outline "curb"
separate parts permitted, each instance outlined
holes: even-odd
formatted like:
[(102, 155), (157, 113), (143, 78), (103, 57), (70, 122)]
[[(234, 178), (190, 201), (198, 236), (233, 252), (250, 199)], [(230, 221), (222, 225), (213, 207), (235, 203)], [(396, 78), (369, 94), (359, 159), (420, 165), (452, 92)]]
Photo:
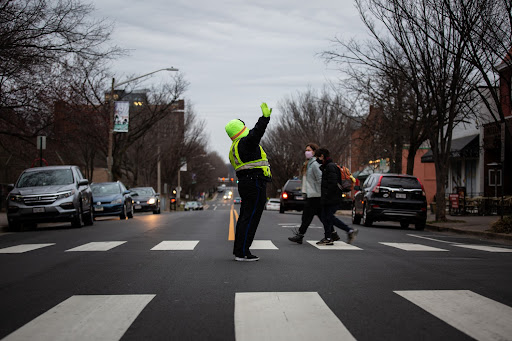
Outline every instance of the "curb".
[(512, 235), (508, 234), (497, 233), (484, 231), (476, 231), (460, 229), (455, 228), (451, 227), (444, 227), (433, 225), (426, 224), (426, 230), (440, 232), (453, 232), (459, 234), (465, 234), (482, 237), (490, 239), (499, 239), (512, 241)]

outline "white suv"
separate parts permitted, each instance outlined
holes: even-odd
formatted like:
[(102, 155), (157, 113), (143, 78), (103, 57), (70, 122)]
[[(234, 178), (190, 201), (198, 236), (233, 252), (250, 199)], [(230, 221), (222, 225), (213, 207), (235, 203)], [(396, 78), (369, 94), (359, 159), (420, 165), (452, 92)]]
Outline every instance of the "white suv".
[(9, 185), (12, 189), (7, 198), (7, 217), (10, 230), (19, 230), (23, 224), (34, 228), (37, 223), (65, 221), (70, 221), (73, 227), (80, 227), (93, 224), (92, 207), (92, 194), (88, 180), (84, 178), (78, 166), (51, 166), (45, 167), (29, 168), (22, 172), (15, 185)]

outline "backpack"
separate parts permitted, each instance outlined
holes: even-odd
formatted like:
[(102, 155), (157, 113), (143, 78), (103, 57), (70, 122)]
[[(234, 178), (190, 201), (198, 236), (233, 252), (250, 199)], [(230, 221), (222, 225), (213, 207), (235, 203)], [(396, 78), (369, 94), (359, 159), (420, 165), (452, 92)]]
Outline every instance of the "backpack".
[(348, 168), (339, 166), (340, 165), (336, 164), (340, 172), (340, 180), (338, 184), (337, 184), (339, 189), (343, 192), (349, 192), (351, 191), (353, 186), (353, 182), (351, 178), (351, 173)]

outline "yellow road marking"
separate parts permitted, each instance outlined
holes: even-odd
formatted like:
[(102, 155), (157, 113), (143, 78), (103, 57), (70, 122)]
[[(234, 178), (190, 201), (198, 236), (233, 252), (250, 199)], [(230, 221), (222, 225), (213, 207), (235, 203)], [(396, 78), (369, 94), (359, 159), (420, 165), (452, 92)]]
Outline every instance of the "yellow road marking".
[[(235, 237), (235, 233), (234, 222), (233, 216), (237, 213), (236, 212), (234, 209), (234, 205), (232, 205), (230, 211), (230, 221), (228, 239), (230, 241), (234, 241)], [(238, 216), (236, 216), (236, 221), (238, 218)]]

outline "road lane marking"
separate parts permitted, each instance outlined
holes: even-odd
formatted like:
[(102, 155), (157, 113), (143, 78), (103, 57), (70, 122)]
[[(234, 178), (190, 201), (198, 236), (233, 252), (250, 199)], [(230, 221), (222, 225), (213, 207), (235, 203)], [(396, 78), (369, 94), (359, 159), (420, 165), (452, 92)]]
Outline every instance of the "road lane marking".
[(200, 241), (163, 241), (157, 245), (150, 250), (194, 250), (194, 249), (199, 242)]
[(307, 242), (317, 248), (321, 250), (362, 250), (362, 249), (353, 245), (340, 241), (333, 241), (334, 245), (319, 245), (315, 244), (319, 241), (313, 240), (308, 240)]
[(424, 291), (420, 290), (418, 291), (393, 291), (397, 294), (403, 297), (426, 311), (473, 338), (477, 340), (511, 340), (512, 334), (512, 308), (501, 303), (492, 300), (468, 290), (444, 290)]
[(396, 243), (378, 242), (381, 244), (392, 247), (407, 251), (447, 251), (449, 250), (432, 247), (420, 244), (410, 243)]
[(4, 341), (25, 340), (53, 341), (62, 340), (72, 340), (76, 341), (87, 340), (98, 340), (113, 341), (120, 340), (123, 335), (140, 313), (156, 295), (88, 295), (86, 296), (73, 296), (44, 313), (3, 339)]
[(317, 292), (258, 292), (254, 293), (235, 293), (235, 340), (240, 341), (258, 341), (262, 340), (271, 341), (292, 340), (296, 341), (309, 340), (356, 340), (343, 324), (325, 303)]
[(234, 217), (234, 206), (231, 206), (230, 213), (230, 221), (228, 235), (228, 240), (230, 241), (234, 241), (235, 237)]
[(271, 240), (253, 240), (253, 242), (250, 248), (252, 250), (261, 250), (265, 249), (274, 250), (278, 250), (278, 249), (273, 243)]
[(83, 251), (107, 251), (118, 246), (123, 244), (127, 242), (125, 241), (112, 241), (108, 242), (91, 242), (68, 250), (66, 250), (66, 252)]
[(512, 252), (512, 249), (507, 248), (495, 247), (480, 245), (457, 244), (456, 244), (453, 246), (465, 248), (478, 250), (490, 252), (501, 252), (508, 253)]
[(423, 236), (412, 234), (408, 234), (406, 235), (414, 237), (438, 242), (450, 244), (454, 244), (457, 242), (452, 242), (440, 240)]
[(49, 246), (55, 245), (55, 243), (48, 243), (46, 244), (23, 244), (15, 246), (8, 247), (6, 248), (0, 249), (0, 253), (12, 254), (15, 253), (22, 253), (35, 250), (41, 248)]

